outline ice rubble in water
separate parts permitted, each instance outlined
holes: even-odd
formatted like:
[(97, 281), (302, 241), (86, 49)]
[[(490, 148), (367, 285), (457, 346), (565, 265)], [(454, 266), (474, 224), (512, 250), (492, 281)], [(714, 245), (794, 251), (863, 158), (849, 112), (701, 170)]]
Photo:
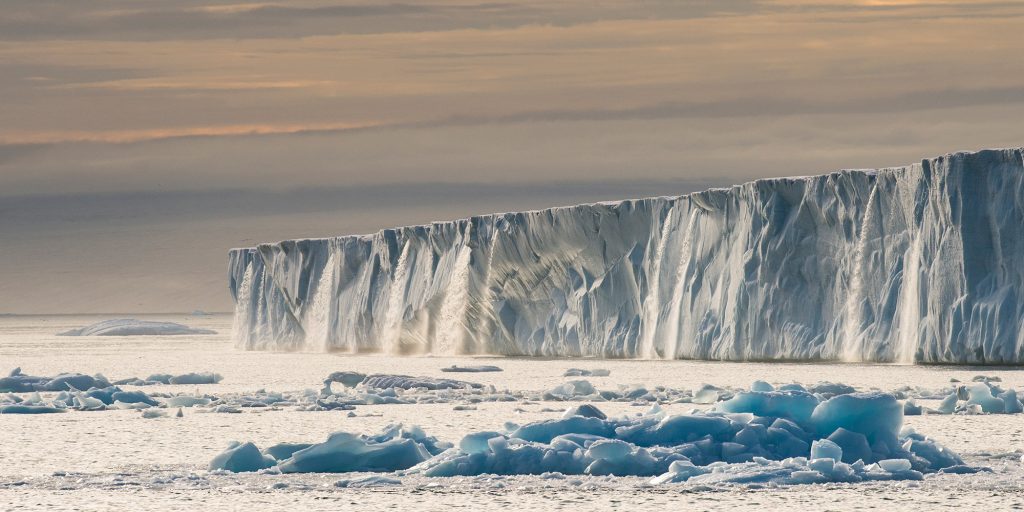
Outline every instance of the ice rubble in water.
[(449, 450), (418, 465), (410, 470), (429, 476), (496, 474), (540, 474), (550, 472), (569, 474), (654, 476), (651, 482), (756, 483), (791, 484), (834, 481), (845, 482), (886, 479), (920, 479), (924, 473), (955, 468), (967, 472), (960, 458), (934, 441), (907, 429), (901, 430), (904, 409), (892, 395), (877, 393), (844, 394), (824, 401), (805, 391), (745, 391), (707, 412), (668, 416), (656, 407), (645, 415), (613, 419), (576, 415), (524, 425), (506, 433), (484, 432), (467, 435), (457, 449)]
[(216, 334), (216, 331), (207, 329), (193, 328), (182, 324), (167, 322), (144, 321), (133, 319), (113, 319), (96, 323), (88, 326), (59, 333), (58, 336), (138, 336), (161, 335), (197, 335)]

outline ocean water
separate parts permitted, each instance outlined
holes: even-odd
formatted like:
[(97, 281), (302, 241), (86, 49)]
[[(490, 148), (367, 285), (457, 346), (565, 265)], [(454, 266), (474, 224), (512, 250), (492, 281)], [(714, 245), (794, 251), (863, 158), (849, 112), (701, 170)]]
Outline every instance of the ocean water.
[[(438, 439), (455, 442), (468, 432), (499, 429), (505, 421), (523, 423), (557, 416), (573, 402), (518, 401), (473, 404), (474, 410), (453, 410), (455, 403), (359, 406), (353, 418), (344, 411), (246, 410), (239, 414), (215, 414), (186, 408), (183, 418), (143, 419), (137, 411), (74, 412), (48, 415), (0, 415), (0, 510), (329, 510), (504, 510), (513, 507), (529, 510), (606, 510), (675, 507), (690, 509), (907, 510), (979, 507), (1001, 510), (1024, 508), (1024, 415), (907, 416), (905, 424), (944, 443), (971, 464), (992, 468), (992, 473), (928, 476), (924, 481), (803, 485), (783, 487), (735, 486), (700, 488), (682, 484), (651, 487), (647, 478), (577, 477), (555, 480), (527, 476), (463, 478), (400, 477), (403, 485), (368, 489), (341, 489), (333, 484), (352, 475), (278, 475), (210, 473), (206, 468), (210, 460), (232, 440), (255, 441), (260, 447), (279, 442), (317, 442), (336, 430), (370, 434), (391, 423), (416, 424)], [(567, 368), (609, 369), (608, 377), (584, 377), (601, 390), (636, 384), (692, 390), (705, 383), (744, 388), (757, 378), (775, 383), (834, 381), (866, 389), (892, 390), (908, 385), (931, 389), (949, 387), (951, 377), (966, 382), (978, 374), (1000, 377), (1004, 386), (1024, 390), (1024, 372), (1017, 368), (840, 364), (792, 364), (574, 359), (407, 357), (313, 353), (245, 352), (232, 346), (230, 315), (136, 317), (177, 322), (218, 331), (217, 335), (74, 338), (54, 334), (111, 317), (41, 316), (0, 317), (0, 373), (20, 366), (27, 375), (50, 375), (62, 372), (102, 373), (110, 379), (210, 370), (225, 376), (220, 384), (197, 386), (148, 386), (146, 392), (244, 393), (259, 390), (290, 392), (320, 388), (325, 375), (342, 370), (456, 378), (516, 391), (544, 391), (564, 382)], [(505, 369), (496, 373), (452, 374), (439, 371), (453, 365), (491, 364)], [(628, 403), (602, 403), (597, 405), (611, 416), (643, 410)], [(696, 407), (690, 403), (664, 406), (670, 412), (684, 412)]]

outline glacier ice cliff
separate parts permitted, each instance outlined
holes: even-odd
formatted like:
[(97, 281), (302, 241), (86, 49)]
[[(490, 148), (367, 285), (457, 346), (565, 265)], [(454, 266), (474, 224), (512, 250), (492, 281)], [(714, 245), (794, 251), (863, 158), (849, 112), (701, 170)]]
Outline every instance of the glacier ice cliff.
[(720, 359), (727, 360), (826, 360), (949, 363), (1024, 363), (1024, 149), (1004, 149), (945, 155), (908, 166), (875, 170), (845, 170), (821, 176), (769, 179), (675, 197), (662, 197), (479, 216), (459, 220), (383, 230), (371, 235), (287, 241), (230, 251), (229, 282), (236, 305), (234, 337), (246, 349), (380, 351), (401, 354), (482, 354)]

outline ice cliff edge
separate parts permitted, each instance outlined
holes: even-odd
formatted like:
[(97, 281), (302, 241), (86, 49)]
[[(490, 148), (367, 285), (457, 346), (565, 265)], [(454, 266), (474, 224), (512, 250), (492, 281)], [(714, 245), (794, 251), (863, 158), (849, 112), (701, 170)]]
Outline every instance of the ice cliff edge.
[(976, 363), (1024, 363), (1024, 151), (1020, 148), (945, 155), (908, 166), (875, 170), (846, 170), (813, 177), (770, 179), (685, 195), (477, 216), (466, 219), (382, 230), (372, 235), (287, 241), (230, 251), (229, 286), (236, 303), (234, 337), (245, 349), (382, 351), (405, 353), (688, 358), (738, 360), (767, 359)]

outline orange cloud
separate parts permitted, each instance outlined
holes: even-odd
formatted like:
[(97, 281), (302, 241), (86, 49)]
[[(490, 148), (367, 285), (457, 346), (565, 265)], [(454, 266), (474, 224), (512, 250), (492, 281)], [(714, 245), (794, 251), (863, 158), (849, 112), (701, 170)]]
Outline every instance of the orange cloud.
[(72, 131), (58, 131), (0, 134), (0, 144), (17, 145), (66, 143), (70, 142), (121, 143), (143, 142), (176, 138), (290, 134), (353, 130), (372, 128), (387, 126), (385, 122), (338, 122), (334, 123), (291, 124), (276, 125), (264, 124), (246, 124), (134, 130)]

